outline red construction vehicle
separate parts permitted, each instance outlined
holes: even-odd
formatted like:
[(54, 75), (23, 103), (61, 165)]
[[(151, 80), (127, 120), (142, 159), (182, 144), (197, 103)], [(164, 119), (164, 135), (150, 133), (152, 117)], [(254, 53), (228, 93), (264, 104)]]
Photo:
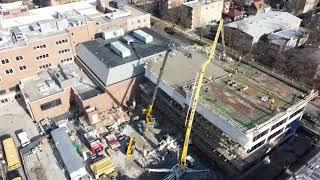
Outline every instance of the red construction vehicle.
[(100, 156), (103, 155), (103, 146), (102, 144), (95, 133), (93, 132), (95, 131), (90, 131), (84, 134), (84, 135), (90, 147), (90, 150), (92, 153)]

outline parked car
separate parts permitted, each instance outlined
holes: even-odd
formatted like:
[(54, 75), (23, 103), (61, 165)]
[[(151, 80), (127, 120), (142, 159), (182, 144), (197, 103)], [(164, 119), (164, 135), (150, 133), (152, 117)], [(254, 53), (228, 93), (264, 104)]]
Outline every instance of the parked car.
[(22, 147), (24, 147), (31, 143), (31, 142), (26, 132), (24, 131), (21, 132), (17, 134), (17, 135)]

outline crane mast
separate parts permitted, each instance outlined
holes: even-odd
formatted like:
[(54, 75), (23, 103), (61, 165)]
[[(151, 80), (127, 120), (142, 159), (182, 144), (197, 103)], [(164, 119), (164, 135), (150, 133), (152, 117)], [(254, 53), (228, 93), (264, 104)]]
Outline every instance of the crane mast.
[(189, 118), (187, 124), (187, 126), (183, 148), (181, 156), (180, 165), (184, 166), (188, 165), (186, 163), (186, 159), (188, 151), (189, 142), (193, 123), (194, 118), (198, 101), (199, 99), (202, 85), (207, 66), (211, 63), (212, 59), (214, 59), (217, 45), (220, 34), (221, 32), (223, 46), (225, 46), (224, 41), (223, 20), (221, 19), (218, 26), (214, 41), (211, 47), (210, 53), (208, 59), (202, 64), (200, 73), (198, 79), (196, 83), (194, 94), (192, 98), (191, 107), (191, 109), (188, 116)]

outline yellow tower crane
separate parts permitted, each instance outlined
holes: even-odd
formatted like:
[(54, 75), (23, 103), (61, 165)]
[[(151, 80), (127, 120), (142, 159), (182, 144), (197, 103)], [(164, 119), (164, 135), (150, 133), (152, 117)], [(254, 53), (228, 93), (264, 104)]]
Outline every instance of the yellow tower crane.
[(207, 66), (211, 63), (215, 56), (218, 40), (221, 34), (223, 46), (224, 46), (224, 35), (223, 24), (223, 20), (220, 20), (215, 37), (214, 41), (211, 47), (210, 53), (208, 59), (202, 64), (200, 73), (198, 78), (196, 82), (196, 85), (194, 89), (194, 95), (192, 98), (190, 113), (189, 112), (187, 126), (184, 143), (182, 152), (181, 156), (180, 165), (184, 166), (188, 165), (186, 163), (186, 159), (188, 151), (189, 142), (191, 134), (192, 127), (195, 114), (197, 105), (200, 95), (200, 93), (206, 71)]
[(198, 173), (202, 172), (206, 172), (209, 170), (197, 170), (191, 169), (187, 167), (187, 159), (189, 143), (194, 118), (198, 101), (200, 97), (200, 95), (201, 89), (203, 84), (204, 76), (205, 75), (207, 66), (211, 63), (215, 56), (217, 45), (220, 35), (221, 34), (222, 41), (223, 45), (223, 56), (225, 56), (224, 32), (223, 25), (223, 20), (221, 19), (218, 25), (217, 31), (212, 45), (210, 51), (208, 59), (202, 64), (201, 69), (201, 70), (198, 77), (195, 82), (195, 86), (193, 90), (193, 94), (189, 112), (187, 115), (188, 118), (187, 125), (184, 142), (181, 157), (180, 162), (170, 169), (148, 169), (149, 172), (170, 172), (170, 174), (163, 179), (166, 180), (174, 180), (178, 179), (186, 173), (198, 172)]

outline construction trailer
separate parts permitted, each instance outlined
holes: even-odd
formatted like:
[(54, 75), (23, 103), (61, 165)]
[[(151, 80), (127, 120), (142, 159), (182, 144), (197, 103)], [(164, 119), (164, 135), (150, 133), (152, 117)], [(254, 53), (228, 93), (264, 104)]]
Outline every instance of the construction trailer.
[(52, 131), (51, 130), (51, 135), (55, 143), (55, 145), (64, 164), (64, 167), (68, 173), (70, 179), (73, 180), (77, 180), (87, 175), (87, 172), (81, 158), (77, 152), (70, 139), (64, 128), (59, 128)]

